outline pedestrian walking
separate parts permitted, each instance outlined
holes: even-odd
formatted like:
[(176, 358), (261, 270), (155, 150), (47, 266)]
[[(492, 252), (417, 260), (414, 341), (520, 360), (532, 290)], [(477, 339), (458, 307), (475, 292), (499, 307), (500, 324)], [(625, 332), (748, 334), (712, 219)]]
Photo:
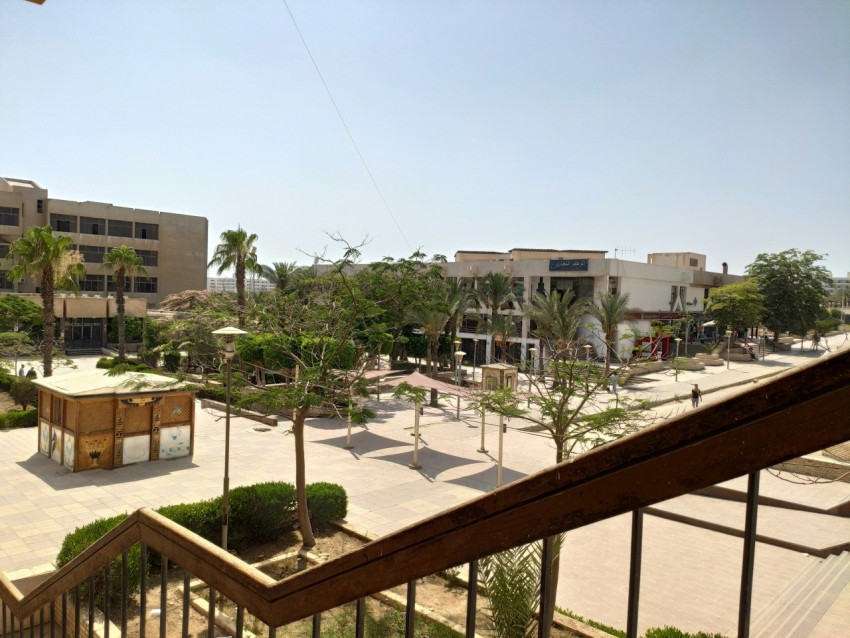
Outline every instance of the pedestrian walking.
[(25, 367), (23, 363), (22, 363), (18, 372), (18, 376), (21, 377), (25, 377)]
[(691, 392), (692, 406), (694, 408), (698, 408), (702, 393), (697, 384), (695, 384)]
[(618, 373), (614, 372), (610, 377), (611, 387), (611, 392), (617, 395), (618, 393)]
[(37, 378), (38, 376), (36, 371), (31, 364), (26, 374), (26, 378), (31, 379)]

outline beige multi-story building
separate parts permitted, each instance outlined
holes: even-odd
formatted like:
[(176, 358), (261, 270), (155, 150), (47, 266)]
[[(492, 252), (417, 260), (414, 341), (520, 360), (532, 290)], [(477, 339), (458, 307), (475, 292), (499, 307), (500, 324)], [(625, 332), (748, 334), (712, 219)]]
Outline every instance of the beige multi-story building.
[[(6, 259), (11, 243), (23, 236), (30, 227), (50, 225), (56, 233), (70, 236), (86, 264), (86, 276), (79, 282), (83, 297), (107, 297), (115, 291), (110, 271), (102, 267), (104, 256), (112, 248), (124, 245), (133, 248), (142, 259), (147, 275), (128, 278), (126, 294), (155, 307), (167, 295), (193, 289), (200, 290), (206, 288), (208, 235), (208, 221), (204, 217), (124, 207), (93, 201), (78, 202), (47, 197), (49, 191), (30, 180), (0, 177), (0, 292), (37, 293), (37, 283), (31, 280), (11, 281), (5, 276), (12, 264)], [(103, 317), (74, 317), (72, 323), (76, 334), (96, 336), (105, 333)]]

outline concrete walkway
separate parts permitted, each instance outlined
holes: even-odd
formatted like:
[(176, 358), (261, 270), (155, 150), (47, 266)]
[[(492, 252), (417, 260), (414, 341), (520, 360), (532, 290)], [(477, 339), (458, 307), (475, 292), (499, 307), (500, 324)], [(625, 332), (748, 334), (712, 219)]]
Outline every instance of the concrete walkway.
[[(307, 428), (308, 481), (331, 481), (343, 485), (349, 494), (349, 523), (375, 535), (384, 535), (495, 488), (498, 427), (491, 416), (485, 431), (488, 454), (475, 452), (480, 443), (480, 418), (463, 409), (461, 422), (454, 419), (454, 403), (424, 410), (419, 470), (411, 470), (413, 413), (409, 405), (384, 395), (380, 403), (369, 402), (379, 415), (368, 427), (354, 429), (352, 450), (344, 450), (346, 423), (339, 420), (311, 419)], [(0, 432), (0, 447), (5, 451), (0, 464), (0, 569), (18, 576), (49, 568), (66, 533), (96, 518), (132, 510), (214, 497), (222, 491), (224, 421), (222, 412), (197, 409), (194, 457), (139, 464), (111, 471), (71, 473), (37, 452), (36, 431), (31, 429)], [(645, 519), (641, 628), (672, 623), (684, 630), (727, 631), (736, 618), (741, 554), (741, 539), (651, 516)], [(629, 516), (621, 516), (568, 534), (562, 561), (559, 605), (613, 626), (625, 627), (628, 570)], [(766, 376), (822, 355), (797, 349), (768, 357), (767, 362), (737, 362), (699, 372), (680, 372), (678, 383), (670, 372), (650, 375), (647, 383), (621, 390), (621, 395), (667, 402), (657, 409), (663, 417), (690, 408), (689, 389), (696, 382), (703, 389), (705, 405), (721, 400)], [(231, 487), (263, 481), (294, 479), (293, 442), (285, 421), (273, 429), (239, 417), (231, 423)], [(760, 543), (756, 555), (754, 613), (768, 604), (816, 558)], [(514, 422), (504, 436), (504, 484), (549, 466), (554, 458), (554, 446), (544, 434), (519, 431)], [(850, 498), (850, 483), (792, 487), (790, 498), (804, 488), (813, 500), (834, 503)], [(771, 494), (785, 495), (783, 482), (763, 472)], [(701, 507), (700, 517), (712, 517), (711, 508)], [(93, 367), (94, 359), (84, 359), (79, 366)], [(796, 537), (805, 530), (787, 531)], [(720, 514), (728, 522), (728, 510)]]

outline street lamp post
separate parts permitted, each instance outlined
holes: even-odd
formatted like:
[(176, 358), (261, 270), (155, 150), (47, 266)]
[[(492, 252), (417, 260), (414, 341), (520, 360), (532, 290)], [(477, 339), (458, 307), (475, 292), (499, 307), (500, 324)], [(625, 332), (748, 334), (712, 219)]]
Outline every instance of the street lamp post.
[(530, 366), (529, 367), (529, 394), (527, 402), (527, 407), (530, 407), (530, 398), (532, 387), (532, 379), (535, 372), (535, 363), (536, 359), (537, 347), (532, 346), (528, 349)]
[(222, 539), (221, 543), (222, 549), (227, 550), (228, 542), (229, 508), (229, 464), (230, 442), (230, 416), (231, 410), (230, 406), (232, 379), (231, 367), (233, 358), (235, 354), (235, 337), (248, 333), (235, 327), (227, 327), (212, 332), (211, 334), (225, 336), (225, 342), (224, 355), (226, 362), (225, 441), (225, 456), (222, 507)]
[(475, 378), (476, 374), (477, 354), (479, 339), (477, 338), (473, 338), (473, 370), (472, 381), (474, 384), (476, 380)]
[(732, 329), (727, 329), (726, 333), (727, 339), (727, 370), (730, 369), (731, 342), (732, 333)]
[(676, 342), (676, 356), (674, 360), (675, 376), (675, 380), (678, 381), (678, 377), (679, 367), (678, 363), (679, 353), (679, 346), (682, 339), (678, 337), (673, 340)]
[[(461, 364), (462, 359), (466, 354), (465, 352), (460, 350), (456, 350), (454, 354), (455, 358), (455, 384), (458, 389), (460, 388)], [(460, 419), (459, 412), (460, 414), (460, 395), (458, 392), (457, 399), (457, 404), (456, 419)]]
[[(460, 348), (461, 344), (461, 340), (460, 339), (456, 339), (452, 342), (453, 346), (453, 354), (455, 354)], [(455, 357), (455, 371), (458, 362), (457, 361)]]

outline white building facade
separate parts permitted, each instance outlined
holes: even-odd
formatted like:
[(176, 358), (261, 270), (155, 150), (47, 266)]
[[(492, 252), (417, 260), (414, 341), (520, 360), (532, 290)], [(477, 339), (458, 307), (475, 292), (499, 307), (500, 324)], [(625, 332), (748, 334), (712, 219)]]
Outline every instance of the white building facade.
[[(684, 318), (690, 321), (692, 330), (699, 330), (709, 291), (713, 288), (742, 280), (740, 276), (705, 271), (706, 256), (698, 253), (656, 253), (649, 255), (646, 263), (606, 258), (606, 251), (527, 249), (517, 248), (507, 252), (458, 251), (454, 261), (444, 265), (446, 276), (466, 280), (470, 286), (476, 286), (478, 278), (497, 272), (514, 279), (514, 294), (523, 301), (500, 312), (515, 316), (518, 337), (513, 340), (511, 355), (515, 360), (526, 360), (530, 346), (540, 346), (531, 329), (530, 320), (522, 315), (522, 304), (529, 302), (535, 292), (550, 294), (572, 290), (578, 299), (592, 300), (601, 292), (629, 294), (629, 307), (633, 309), (628, 322), (619, 326), (619, 333), (649, 333), (652, 321), (673, 322)], [(463, 342), (462, 349), (479, 363), (486, 362), (491, 350), (489, 343), (490, 337), (478, 329), (476, 316), (466, 315), (459, 336)], [(603, 355), (602, 344), (593, 330), (585, 330), (581, 337), (594, 345), (597, 355)], [(634, 347), (633, 341), (622, 340), (617, 346), (618, 354), (625, 359)]]

